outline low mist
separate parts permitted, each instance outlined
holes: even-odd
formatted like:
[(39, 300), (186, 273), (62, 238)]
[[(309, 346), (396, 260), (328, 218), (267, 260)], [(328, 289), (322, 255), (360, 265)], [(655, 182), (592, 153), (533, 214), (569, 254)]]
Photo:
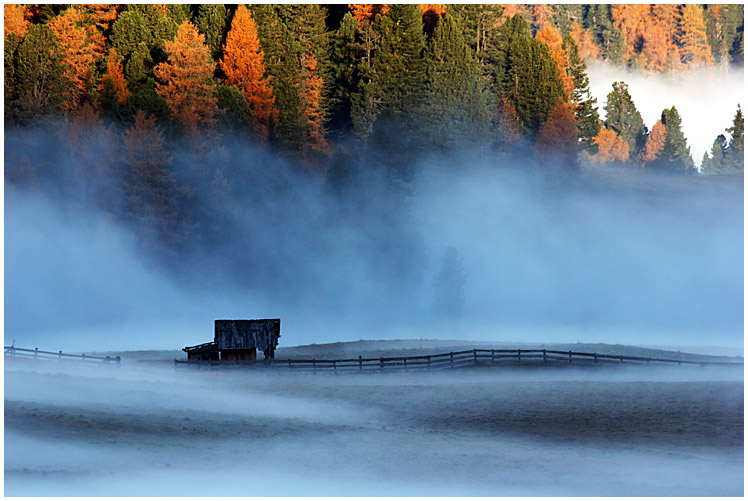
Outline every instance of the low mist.
[[(212, 340), (215, 318), (281, 318), (281, 346), (363, 339), (415, 338), (539, 342), (600, 342), (655, 345), (743, 347), (743, 179), (661, 176), (613, 168), (601, 168), (561, 175), (553, 160), (541, 163), (529, 153), (518, 158), (461, 151), (413, 159), (407, 181), (395, 186), (386, 178), (387, 151), (376, 162), (347, 155), (333, 159), (337, 169), (349, 173), (344, 183), (335, 183), (269, 151), (229, 141), (198, 159), (188, 145), (173, 145), (173, 168), (179, 180), (194, 190), (189, 211), (211, 215), (202, 239), (188, 239), (177, 252), (163, 253), (144, 242), (139, 228), (101, 208), (95, 200), (105, 181), (124, 174), (102, 168), (94, 182), (83, 181), (82, 166), (110, 166), (117, 155), (116, 136), (88, 130), (90, 148), (74, 150), (62, 140), (68, 125), (5, 131), (5, 345), (67, 351), (175, 349)], [(708, 123), (679, 102), (676, 87), (661, 104), (648, 102), (639, 94), (637, 78), (624, 78), (649, 127), (664, 106), (678, 106), (694, 154), (730, 124), (735, 107), (732, 83), (720, 94), (721, 105), (709, 101), (711, 93), (699, 93), (711, 105)], [(37, 171), (22, 182), (7, 182), (8, 176), (28, 165)], [(591, 67), (592, 90), (601, 88), (601, 69)], [(215, 180), (223, 177), (225, 196), (216, 202)], [(202, 177), (194, 173), (196, 164), (204, 165)], [(687, 128), (701, 120), (699, 133)], [(656, 99), (658, 85), (646, 89)]]

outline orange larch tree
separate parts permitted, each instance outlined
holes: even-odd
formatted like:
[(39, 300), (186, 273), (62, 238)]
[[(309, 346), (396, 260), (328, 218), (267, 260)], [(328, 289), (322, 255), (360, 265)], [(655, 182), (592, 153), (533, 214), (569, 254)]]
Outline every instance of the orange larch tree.
[(676, 69), (680, 67), (680, 55), (675, 40), (675, 36), (677, 32), (679, 14), (678, 5), (670, 4), (656, 4), (651, 6), (651, 13), (646, 19), (646, 23), (644, 31), (644, 40), (643, 51), (646, 61), (645, 68), (654, 71), (664, 71), (670, 69)]
[(532, 26), (538, 30), (550, 23), (554, 16), (554, 11), (552, 6), (548, 4), (531, 4), (531, 10)]
[(94, 70), (95, 65), (100, 55), (99, 48), (91, 39), (91, 31), (87, 30), (88, 25), (86, 13), (76, 6), (70, 6), (62, 13), (51, 20), (48, 24), (55, 34), (64, 55), (63, 64), (67, 67), (64, 75), (71, 83), (62, 105), (66, 112), (71, 113), (79, 109), (81, 104), (89, 100), (93, 84)]
[(658, 120), (653, 127), (648, 137), (642, 159), (643, 164), (649, 163), (655, 160), (661, 151), (663, 150), (666, 138), (666, 129), (661, 120)]
[(625, 51), (623, 56), (626, 61), (630, 61), (638, 57), (643, 41), (644, 24), (650, 11), (649, 5), (639, 4), (616, 4), (611, 6), (611, 15), (615, 26), (621, 30), (623, 37)]
[(601, 127), (597, 136), (593, 138), (593, 143), (598, 146), (598, 152), (591, 157), (594, 162), (601, 163), (619, 162), (623, 163), (628, 162), (630, 153), (628, 144), (624, 139), (617, 135), (615, 131)]
[(209, 47), (205, 43), (205, 38), (190, 21), (184, 21), (179, 27), (175, 40), (164, 42), (167, 61), (156, 66), (153, 71), (157, 80), (156, 93), (164, 99), (172, 112), (172, 118), (184, 126), (188, 135), (201, 135), (201, 131), (210, 131), (216, 123), (217, 99), (214, 94), (215, 88), (213, 77), (215, 66)]
[(9, 33), (14, 33), (20, 37), (18, 38), (23, 38), (30, 23), (27, 17), (28, 10), (24, 5), (16, 4), (4, 4), (4, 37), (7, 37)]
[(389, 9), (386, 4), (349, 4), (348, 6), (352, 14), (358, 23), (359, 27), (363, 27), (366, 22), (372, 22), (377, 14), (386, 14)]
[(563, 47), (563, 40), (559, 31), (554, 28), (549, 24), (546, 24), (541, 30), (536, 33), (536, 38), (545, 43), (558, 67), (560, 79), (563, 85), (567, 98), (567, 102), (571, 101), (574, 88), (573, 79), (567, 73), (566, 68), (568, 65), (567, 53)]
[(680, 46), (681, 61), (685, 64), (690, 65), (709, 65), (713, 64), (713, 60), (710, 47), (707, 40), (706, 29), (703, 13), (703, 9), (697, 4), (685, 4), (682, 9), (682, 15), (680, 19), (678, 35)]
[(105, 73), (102, 78), (100, 90), (108, 83), (111, 84), (114, 94), (116, 100), (120, 105), (124, 105), (127, 99), (128, 94), (127, 83), (124, 74), (123, 62), (119, 59), (115, 48), (111, 47), (107, 59), (107, 64)]
[(308, 148), (314, 151), (319, 152), (324, 151), (327, 146), (324, 130), (324, 116), (322, 106), (322, 95), (323, 79), (319, 74), (317, 61), (313, 54), (307, 53), (304, 59), (304, 64), (302, 84), (304, 87), (302, 94), (302, 98), (303, 104), (302, 108), (303, 120), (307, 126), (303, 128), (307, 131), (307, 137), (303, 144), (304, 151)]
[(550, 117), (539, 128), (536, 141), (536, 154), (545, 160), (552, 160), (567, 166), (576, 165), (579, 151), (577, 120), (568, 104), (559, 100), (551, 111)]
[(584, 30), (578, 22), (574, 21), (571, 25), (570, 29), (570, 33), (578, 49), (578, 55), (583, 60), (594, 59), (598, 59), (601, 53), (600, 48), (592, 39), (591, 35), (588, 30)]
[(278, 113), (273, 107), (275, 100), (273, 89), (269, 84), (269, 79), (265, 76), (264, 53), (261, 49), (256, 24), (250, 12), (244, 5), (240, 5), (235, 14), (223, 48), (224, 55), (219, 64), (226, 76), (226, 84), (231, 85), (236, 85), (248, 101), (256, 123), (256, 131), (259, 137), (267, 140), (269, 127), (273, 121), (277, 119)]
[(106, 52), (106, 40), (104, 33), (110, 30), (116, 18), (117, 20), (118, 12), (124, 7), (120, 5), (106, 4), (86, 4), (82, 7), (88, 9), (91, 21), (91, 23), (87, 28), (91, 34), (90, 39), (92, 44), (97, 47), (97, 51), (102, 54)]

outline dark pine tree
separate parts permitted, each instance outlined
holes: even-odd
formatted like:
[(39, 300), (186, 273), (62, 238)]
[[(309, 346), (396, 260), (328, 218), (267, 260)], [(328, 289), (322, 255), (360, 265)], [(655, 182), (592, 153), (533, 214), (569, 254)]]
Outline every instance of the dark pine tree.
[(639, 112), (636, 108), (628, 91), (628, 85), (624, 82), (614, 82), (613, 89), (608, 95), (605, 107), (606, 117), (604, 124), (607, 129), (614, 131), (629, 144), (630, 157), (631, 161), (639, 162), (646, 143), (648, 131)]
[(601, 123), (596, 105), (597, 99), (592, 97), (589, 87), (589, 79), (586, 73), (586, 63), (578, 56), (578, 49), (571, 35), (567, 33), (563, 38), (563, 47), (566, 52), (568, 62), (566, 68), (567, 73), (574, 83), (574, 89), (571, 102), (578, 125), (578, 133), (586, 150), (594, 155), (596, 149), (592, 139), (598, 134)]
[(661, 120), (666, 130), (664, 145), (662, 149), (657, 156), (653, 166), (665, 171), (678, 173), (693, 174), (695, 168), (691, 153), (684, 135), (681, 128), (681, 118), (679, 113), (675, 107), (663, 110)]

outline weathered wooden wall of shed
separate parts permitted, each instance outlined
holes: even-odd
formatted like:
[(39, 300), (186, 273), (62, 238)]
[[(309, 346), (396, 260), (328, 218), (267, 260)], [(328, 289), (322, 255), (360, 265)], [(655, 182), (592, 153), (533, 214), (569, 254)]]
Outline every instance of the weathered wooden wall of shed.
[(280, 319), (269, 319), (265, 320), (215, 320), (215, 340), (220, 350), (241, 350), (256, 349), (272, 352), (277, 345), (280, 334)]

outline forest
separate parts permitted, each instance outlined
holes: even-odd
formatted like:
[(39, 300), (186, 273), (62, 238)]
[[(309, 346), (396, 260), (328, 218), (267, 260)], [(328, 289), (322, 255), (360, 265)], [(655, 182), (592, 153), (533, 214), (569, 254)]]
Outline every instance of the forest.
[[(385, 192), (358, 198), (347, 210), (367, 212), (366, 197), (405, 197), (420, 164), (462, 152), (498, 165), (520, 159), (530, 167), (572, 175), (585, 165), (604, 164), (674, 175), (743, 173), (743, 115), (740, 107), (697, 166), (681, 128), (681, 116), (675, 107), (665, 108), (651, 130), (646, 127), (624, 81), (616, 82), (603, 104), (590, 96), (587, 62), (599, 61), (652, 72), (678, 72), (700, 66), (743, 67), (743, 4), (580, 5), (304, 4), (222, 5), (218, 4), (120, 5), (4, 5), (5, 182), (12, 187), (41, 187), (71, 199), (83, 199), (136, 229), (151, 249), (170, 257), (225, 233), (229, 207), (251, 194), (288, 192), (288, 176), (305, 176), (342, 200), (376, 178)], [(394, 209), (377, 209), (376, 219), (392, 223), (380, 243), (399, 233)], [(407, 238), (400, 249), (387, 251), (409, 253)]]

